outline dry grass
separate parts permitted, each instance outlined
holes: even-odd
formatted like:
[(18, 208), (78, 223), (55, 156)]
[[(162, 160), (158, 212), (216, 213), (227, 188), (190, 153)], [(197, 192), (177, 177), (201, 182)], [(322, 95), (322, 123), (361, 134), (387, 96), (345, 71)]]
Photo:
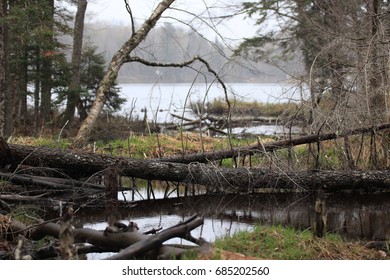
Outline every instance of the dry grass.
[(241, 232), (236, 234), (232, 237), (223, 238), (216, 241), (216, 247), (222, 250), (233, 251), (248, 256), (261, 259), (273, 259), (296, 260), (304, 259), (309, 260), (369, 260), (390, 259), (387, 252), (369, 249), (359, 242), (354, 242), (343, 240), (340, 236), (331, 234), (323, 238), (314, 237), (310, 231), (299, 231), (289, 227), (275, 226), (257, 226), (252, 232)]

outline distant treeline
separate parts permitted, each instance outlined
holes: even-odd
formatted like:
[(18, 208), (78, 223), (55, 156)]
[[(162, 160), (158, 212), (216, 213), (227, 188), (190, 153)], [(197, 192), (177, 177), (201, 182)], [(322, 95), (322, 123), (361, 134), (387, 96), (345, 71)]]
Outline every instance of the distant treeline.
[[(283, 63), (283, 71), (277, 67), (263, 62), (247, 62), (239, 58), (231, 58), (232, 51), (225, 46), (218, 37), (211, 41), (204, 38), (193, 30), (181, 28), (168, 22), (153, 29), (140, 47), (138, 53), (133, 54), (150, 61), (167, 62), (182, 62), (198, 55), (207, 60), (215, 71), (227, 82), (277, 82), (284, 81), (289, 78), (288, 72), (293, 76), (303, 68), (297, 59), (287, 63)], [(199, 82), (215, 78), (208, 74), (204, 66), (197, 64), (192, 65), (194, 69), (201, 69), (202, 74), (198, 76), (195, 70), (187, 68), (171, 68), (151, 67), (138, 63), (132, 62), (123, 66), (119, 73), (118, 82), (123, 83), (143, 83), (166, 82), (174, 83), (191, 82), (195, 79)], [(101, 23), (89, 23), (86, 27), (84, 44), (90, 44), (98, 47), (98, 51), (104, 55), (107, 63), (111, 61), (113, 55), (129, 37), (131, 33), (131, 27), (116, 23), (99, 22)]]

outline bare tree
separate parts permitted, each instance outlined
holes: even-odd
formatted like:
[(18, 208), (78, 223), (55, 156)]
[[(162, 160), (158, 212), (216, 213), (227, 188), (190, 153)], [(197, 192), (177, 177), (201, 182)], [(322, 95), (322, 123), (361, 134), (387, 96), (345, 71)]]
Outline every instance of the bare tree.
[(98, 89), (96, 99), (92, 107), (88, 116), (84, 121), (81, 126), (76, 137), (76, 142), (79, 143), (85, 142), (89, 134), (96, 122), (106, 100), (106, 94), (112, 84), (115, 80), (121, 67), (125, 63), (128, 56), (146, 37), (150, 31), (156, 24), (165, 10), (167, 10), (174, 1), (175, 0), (162, 0), (157, 6), (150, 16), (142, 25), (124, 44), (114, 55), (109, 66), (105, 76), (103, 78)]
[(310, 94), (306, 104), (310, 111), (308, 122), (311, 131), (316, 133), (320, 130), (331, 130), (335, 131), (357, 125), (380, 123), (386, 120), (386, 88), (388, 88), (387, 72), (389, 55), (388, 26), (389, 6), (388, 1), (374, 0), (366, 1), (358, 0), (336, 1), (297, 1), (278, 0), (269, 2), (265, 1), (248, 2), (244, 4), (244, 9), (250, 16), (258, 18), (259, 25), (271, 18), (276, 18), (279, 24), (278, 28), (268, 32), (260, 32), (256, 37), (245, 40), (237, 52), (264, 59), (271, 59), (270, 55), (277, 56), (294, 53), (298, 48), (304, 60), (306, 74), (305, 80)]

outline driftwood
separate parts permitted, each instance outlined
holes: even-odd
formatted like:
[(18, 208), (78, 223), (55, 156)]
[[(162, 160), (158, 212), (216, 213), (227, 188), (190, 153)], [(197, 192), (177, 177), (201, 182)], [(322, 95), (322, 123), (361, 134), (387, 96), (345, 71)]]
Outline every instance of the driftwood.
[(209, 130), (225, 135), (228, 133), (222, 130), (228, 127), (235, 127), (250, 123), (255, 124), (275, 124), (278, 120), (278, 118), (274, 117), (255, 116), (251, 117), (238, 117), (230, 118), (229, 121), (225, 118), (217, 117), (219, 116), (207, 115), (201, 116), (197, 119), (193, 120), (185, 117), (174, 114), (171, 114), (171, 116), (180, 119), (183, 123), (173, 125), (165, 126), (165, 129), (176, 129), (188, 127), (188, 130), (194, 129), (198, 129), (200, 127), (205, 127)]
[[(80, 243), (89, 243), (94, 246), (86, 250), (83, 245), (79, 251), (78, 249), (77, 253), (84, 251), (115, 252), (121, 252), (108, 259), (128, 259), (142, 256), (153, 259), (160, 258), (177, 258), (187, 250), (170, 245), (162, 245), (163, 242), (175, 237), (186, 238), (193, 242), (190, 232), (197, 227), (203, 224), (203, 219), (193, 216), (177, 225), (162, 231), (152, 236), (140, 233), (136, 224), (130, 222), (128, 226), (118, 223), (113, 226), (108, 226), (104, 231), (100, 231), (86, 228), (74, 228), (68, 234), (72, 234), (71, 242)], [(20, 233), (32, 240), (39, 240), (47, 236), (51, 236), (58, 239), (63, 235), (64, 230), (64, 223), (60, 224), (52, 222), (42, 222), (35, 226), (29, 227), (19, 222), (0, 214), (0, 221), (3, 221), (1, 234), (4, 238), (11, 239), (16, 238)], [(43, 248), (43, 250), (35, 254), (37, 255), (54, 256), (58, 253), (50, 248)]]

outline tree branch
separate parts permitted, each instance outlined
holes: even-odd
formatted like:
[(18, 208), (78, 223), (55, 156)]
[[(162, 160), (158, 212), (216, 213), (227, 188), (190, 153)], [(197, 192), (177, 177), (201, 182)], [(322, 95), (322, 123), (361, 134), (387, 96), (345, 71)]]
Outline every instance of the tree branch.
[[(196, 61), (201, 62), (207, 69), (207, 71), (213, 75), (221, 85), (223, 89), (226, 103), (228, 108), (228, 115), (227, 119), (228, 129), (228, 135), (230, 136), (231, 129), (230, 120), (231, 120), (232, 108), (231, 103), (228, 96), (228, 90), (226, 85), (218, 74), (210, 65), (206, 60), (199, 56), (195, 56), (191, 59), (185, 62), (179, 63), (169, 63), (151, 62), (143, 59), (139, 57), (134, 57), (128, 56), (125, 62), (138, 62), (148, 66), (157, 67), (177, 67), (181, 68), (183, 67), (187, 67)], [(230, 147), (233, 151), (233, 145), (229, 136), (229, 141)]]
[(157, 6), (150, 16), (141, 26), (123, 45), (114, 55), (111, 61), (106, 74), (101, 81), (96, 94), (96, 98), (93, 104), (89, 114), (82, 124), (78, 132), (75, 141), (77, 146), (78, 145), (85, 143), (94, 125), (95, 125), (99, 115), (106, 101), (106, 94), (117, 77), (119, 71), (129, 55), (146, 37), (150, 31), (156, 24), (165, 10), (167, 10), (174, 0), (162, 0)]
[(124, 0), (126, 8), (126, 9), (128, 12), (130, 16), (131, 21), (132, 33), (131, 38), (135, 33), (135, 24), (131, 8), (128, 2), (128, 0)]

